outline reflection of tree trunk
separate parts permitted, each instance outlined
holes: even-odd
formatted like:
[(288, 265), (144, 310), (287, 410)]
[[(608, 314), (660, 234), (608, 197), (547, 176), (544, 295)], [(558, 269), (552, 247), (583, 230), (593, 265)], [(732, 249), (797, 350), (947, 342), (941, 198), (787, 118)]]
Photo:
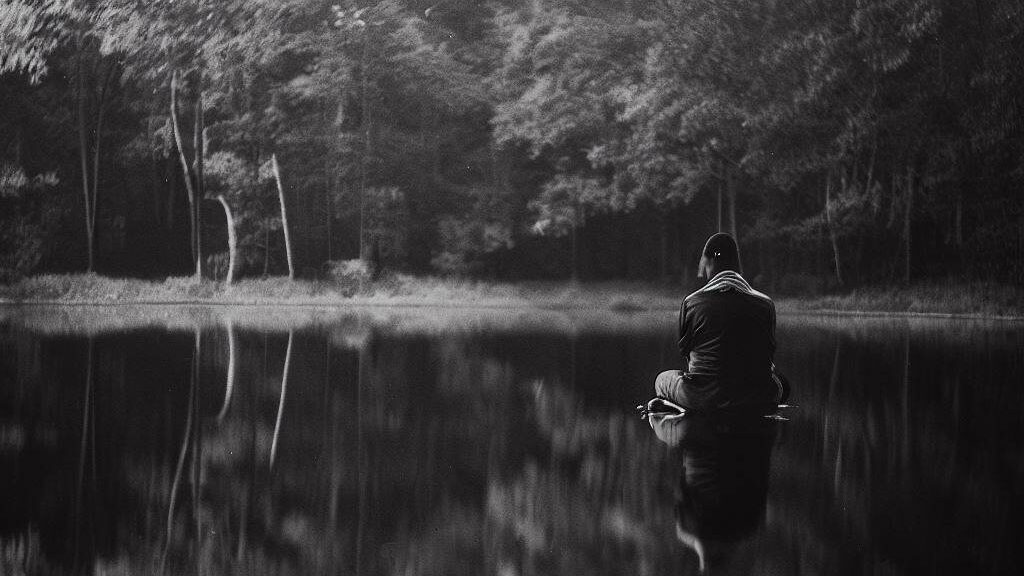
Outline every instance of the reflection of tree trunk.
[(160, 573), (163, 575), (167, 557), (170, 551), (173, 534), (173, 520), (178, 491), (191, 438), (193, 426), (192, 422), (193, 418), (194, 398), (197, 384), (198, 343), (195, 348), (190, 368), (190, 377), (189, 394), (187, 402), (187, 413), (184, 434), (170, 491), (166, 527), (166, 542), (161, 561)]
[(231, 208), (224, 195), (218, 195), (217, 199), (222, 206), (224, 211), (228, 236), (228, 246), (229, 258), (228, 267), (225, 280), (225, 284), (231, 284), (235, 278), (237, 260), (236, 256), (237, 252), (237, 239), (235, 222)]
[(370, 342), (364, 342), (359, 351), (358, 368), (356, 418), (357, 426), (357, 476), (358, 492), (356, 538), (355, 564), (357, 575), (361, 574), (361, 564), (366, 511), (366, 456), (363, 437), (363, 418), (362, 395), (365, 373), (369, 366), (370, 359)]
[(228, 339), (229, 356), (225, 386), (225, 393), (222, 406), (217, 416), (217, 423), (220, 424), (225, 416), (229, 407), (235, 382), (236, 374), (237, 351), (236, 340), (236, 336), (232, 321), (228, 319), (226, 328)]
[(326, 353), (325, 385), (327, 389), (325, 404), (328, 409), (329, 434), (327, 444), (328, 448), (327, 461), (330, 467), (329, 474), (329, 484), (328, 525), (331, 536), (335, 535), (337, 527), (339, 492), (341, 484), (341, 470), (337, 460), (337, 449), (338, 423), (342, 416), (340, 409), (340, 402), (337, 398), (336, 388), (331, 381), (331, 357), (332, 347), (328, 341)]
[(77, 567), (80, 549), (80, 537), (82, 521), (82, 502), (84, 498), (84, 482), (86, 458), (90, 434), (90, 422), (92, 411), (92, 407), (94, 372), (94, 339), (89, 336), (87, 348), (85, 393), (83, 402), (82, 421), (82, 426), (75, 502), (73, 515), (74, 521), (73, 565)]
[(282, 422), (287, 387), (290, 371), (290, 366), (293, 349), (294, 331), (289, 331), (289, 335), (282, 377), (279, 404), (272, 441), (270, 455), (270, 466), (272, 469), (275, 462), (280, 430)]
[[(201, 559), (203, 558), (202, 518), (200, 513), (202, 465), (202, 423), (200, 415), (201, 396), (198, 392), (191, 395), (193, 416), (191, 422), (193, 427), (192, 436), (193, 441), (192, 454), (191, 485), (195, 544), (194, 558), (195, 562), (195, 571), (198, 576), (202, 575)], [(198, 384), (200, 380), (201, 358), (201, 334), (199, 328), (196, 328), (193, 370), (193, 376), (192, 380)]]
[[(824, 443), (827, 458), (827, 450), (833, 437), (838, 444), (835, 451), (833, 467), (833, 482), (836, 493), (838, 492), (841, 475), (842, 443), (843, 439), (841, 432), (842, 431), (830, 434), (829, 426), (826, 424)], [(837, 335), (833, 365), (830, 377), (828, 399), (828, 404), (832, 406), (837, 405), (835, 400), (839, 393), (837, 389), (840, 375), (842, 343), (842, 338)]]
[(271, 161), (272, 169), (277, 186), (280, 206), (280, 210), (285, 243), (287, 261), (289, 272), (289, 278), (294, 279), (295, 273), (292, 242), (289, 222), (287, 212), (285, 194), (281, 178), (279, 166), (275, 153), (271, 155)]
[[(256, 484), (257, 472), (257, 416), (259, 412), (259, 394), (249, 394), (249, 410), (246, 418), (249, 423), (249, 472), (248, 481), (245, 486), (246, 493), (243, 502), (243, 507), (240, 513), (239, 535), (236, 553), (236, 561), (241, 561), (245, 555), (247, 547), (249, 513), (254, 505), (254, 488)], [(261, 380), (265, 381), (267, 374), (267, 336), (264, 332), (262, 346), (263, 360), (261, 366)]]
[(902, 403), (902, 452), (901, 457), (904, 470), (909, 467), (910, 451), (910, 416), (909, 401), (910, 395), (909, 391), (910, 381), (910, 328), (908, 324), (904, 327), (905, 333), (904, 340), (903, 363), (902, 390), (903, 394)]

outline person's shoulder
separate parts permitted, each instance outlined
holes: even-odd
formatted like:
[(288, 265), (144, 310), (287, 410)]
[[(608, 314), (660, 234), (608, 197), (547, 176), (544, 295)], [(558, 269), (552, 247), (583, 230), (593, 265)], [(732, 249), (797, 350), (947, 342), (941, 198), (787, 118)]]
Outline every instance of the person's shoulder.
[(707, 300), (708, 297), (714, 293), (701, 290), (696, 290), (688, 295), (684, 298), (683, 302), (687, 304), (693, 303), (699, 301)]
[(751, 288), (749, 293), (747, 293), (748, 295), (765, 302), (774, 306), (773, 300), (766, 294), (759, 291), (755, 289)]

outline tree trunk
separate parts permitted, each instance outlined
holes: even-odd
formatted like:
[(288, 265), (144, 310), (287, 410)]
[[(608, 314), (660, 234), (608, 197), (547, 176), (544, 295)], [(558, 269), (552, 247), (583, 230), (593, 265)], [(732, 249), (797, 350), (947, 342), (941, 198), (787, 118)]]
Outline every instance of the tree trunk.
[(97, 104), (97, 114), (94, 133), (92, 184), (89, 219), (90, 223), (90, 235), (92, 242), (96, 243), (96, 230), (98, 195), (98, 186), (100, 169), (101, 137), (106, 105), (106, 97), (110, 80), (113, 75), (113, 67), (109, 65), (105, 73)]
[(579, 241), (578, 236), (581, 223), (581, 214), (580, 199), (582, 195), (582, 182), (577, 182), (577, 188), (574, 209), (574, 214), (572, 226), (571, 251), (572, 266), (571, 273), (571, 282), (576, 285), (579, 281), (579, 252), (578, 247)]
[(325, 163), (325, 169), (327, 173), (326, 198), (325, 197), (326, 209), (326, 223), (327, 261), (333, 261), (333, 228), (334, 206), (334, 196), (336, 185), (336, 180), (334, 176), (334, 168), (333, 163), (328, 160)]
[(899, 183), (900, 178), (897, 170), (893, 169), (891, 176), (890, 197), (889, 211), (886, 225), (886, 229), (893, 229), (896, 223), (898, 215), (898, 207), (899, 199), (897, 195), (900, 184)]
[(153, 205), (153, 212), (154, 222), (157, 228), (161, 227), (162, 223), (162, 188), (160, 184), (159, 163), (155, 140), (153, 136), (155, 132), (154, 111), (151, 116), (147, 119), (147, 135), (149, 139), (150, 153), (150, 182)]
[(224, 195), (218, 195), (217, 198), (223, 208), (225, 216), (228, 239), (228, 252), (229, 258), (228, 267), (225, 280), (225, 284), (231, 284), (235, 278), (237, 261), (237, 244), (236, 225), (231, 208)]
[(571, 239), (571, 282), (574, 284), (578, 283), (579, 279), (578, 258), (578, 223), (574, 221), (572, 226)]
[[(719, 180), (717, 188), (717, 204), (716, 213), (717, 217), (716, 232), (723, 232), (723, 189), (724, 185), (722, 180)], [(723, 170), (723, 179), (726, 177)]]
[(199, 268), (198, 238), (198, 223), (196, 219), (197, 194), (193, 182), (193, 175), (184, 147), (177, 107), (177, 90), (178, 74), (176, 70), (172, 72), (170, 88), (170, 111), (172, 130), (181, 165), (189, 203), (189, 212), (191, 229), (190, 234), (190, 242), (193, 259), (197, 269)]
[(844, 284), (842, 276), (839, 251), (836, 231), (832, 215), (832, 203), (831, 199), (832, 177), (831, 172), (827, 178), (825, 201), (825, 217), (833, 253), (834, 267), (837, 283), (840, 287)]
[(268, 276), (269, 272), (269, 255), (270, 247), (269, 224), (264, 228), (264, 258), (263, 275), (264, 277)]
[(959, 250), (963, 243), (962, 225), (963, 215), (963, 204), (962, 191), (957, 193), (955, 209), (954, 237), (954, 241)]
[(360, 163), (359, 182), (359, 259), (365, 261), (366, 257), (365, 234), (365, 215), (366, 191), (368, 180), (369, 160), (371, 149), (371, 121), (367, 74), (367, 68), (369, 48), (369, 30), (363, 30), (363, 42), (360, 66), (361, 90), (361, 121), (364, 134), (363, 151)]
[(175, 167), (174, 169), (175, 160), (173, 156), (169, 154), (164, 165), (164, 173), (165, 183), (167, 188), (165, 228), (169, 233), (174, 229), (175, 221), (175, 200), (178, 191), (177, 180), (175, 176)]
[(671, 211), (665, 211), (661, 217), (661, 224), (659, 232), (660, 248), (660, 261), (659, 266), (660, 280), (663, 282), (667, 280), (669, 276), (669, 247), (671, 216)]
[(197, 281), (203, 277), (202, 230), (202, 217), (201, 204), (205, 193), (204, 186), (205, 127), (203, 104), (203, 94), (200, 90), (195, 105), (193, 136), (193, 150), (194, 154), (193, 163), (193, 171), (195, 179), (195, 202), (193, 209), (195, 213), (194, 220), (196, 224), (195, 240), (196, 248), (196, 263), (195, 274)]
[(872, 149), (867, 172), (865, 187), (863, 191), (866, 194), (871, 193), (873, 186), (874, 174), (877, 151), (877, 135), (873, 140)]
[(79, 152), (81, 168), (81, 180), (84, 202), (87, 255), (88, 262), (87, 267), (88, 272), (94, 272), (94, 232), (93, 225), (88, 160), (88, 151), (86, 117), (86, 105), (84, 91), (84, 72), (81, 53), (84, 49), (81, 44), (81, 39), (79, 36), (77, 40), (79, 54), (76, 59), (76, 121), (79, 140)]
[(903, 280), (905, 284), (909, 285), (911, 278), (912, 238), (912, 217), (914, 205), (914, 190), (913, 173), (912, 169), (908, 166), (906, 180), (906, 191), (907, 197), (903, 230), (905, 243), (904, 276)]
[(738, 182), (739, 176), (735, 170), (730, 171), (730, 176), (728, 180), (727, 196), (729, 211), (729, 232), (738, 243), (739, 240), (737, 230), (736, 205), (737, 203)]
[(294, 279), (295, 275), (292, 244), (289, 221), (288, 220), (285, 195), (280, 174), (279, 164), (276, 158), (276, 154), (272, 154), (271, 159), (272, 169), (275, 179), (277, 185), (282, 223), (282, 227), (284, 234), (287, 261), (289, 272), (289, 279)]

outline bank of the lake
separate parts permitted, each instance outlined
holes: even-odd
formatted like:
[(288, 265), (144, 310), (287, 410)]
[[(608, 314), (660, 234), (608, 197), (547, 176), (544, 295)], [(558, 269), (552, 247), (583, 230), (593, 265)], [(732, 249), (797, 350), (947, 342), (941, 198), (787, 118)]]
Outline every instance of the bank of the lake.
[[(190, 304), (351, 306), (370, 305), (526, 308), (629, 311), (676, 309), (685, 289), (664, 284), (633, 282), (568, 283), (564, 282), (495, 283), (464, 279), (392, 275), (377, 281), (291, 280), (281, 277), (243, 279), (230, 285), (213, 281), (198, 281), (190, 277), (171, 277), (162, 281), (108, 277), (92, 274), (39, 275), (0, 285), (0, 304)], [(1024, 288), (983, 282), (928, 282), (908, 286), (870, 287), (823, 295), (774, 295), (780, 312), (874, 313), (881, 314), (926, 314), (999, 317), (1024, 317)]]

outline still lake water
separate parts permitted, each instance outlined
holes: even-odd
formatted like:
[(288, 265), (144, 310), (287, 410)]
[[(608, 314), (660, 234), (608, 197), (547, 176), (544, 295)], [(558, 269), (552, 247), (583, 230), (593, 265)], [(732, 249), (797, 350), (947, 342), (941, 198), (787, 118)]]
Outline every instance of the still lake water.
[(700, 563), (697, 547), (719, 574), (1018, 574), (1024, 565), (1024, 323), (781, 315), (776, 362), (794, 384), (787, 422), (767, 424), (770, 430), (702, 449), (666, 447), (632, 409), (650, 396), (653, 379), (663, 369), (676, 367), (672, 313), (611, 314), (404, 309), (348, 311), (221, 308), (5, 308), (0, 317), (0, 573), (211, 574), (696, 574)]

